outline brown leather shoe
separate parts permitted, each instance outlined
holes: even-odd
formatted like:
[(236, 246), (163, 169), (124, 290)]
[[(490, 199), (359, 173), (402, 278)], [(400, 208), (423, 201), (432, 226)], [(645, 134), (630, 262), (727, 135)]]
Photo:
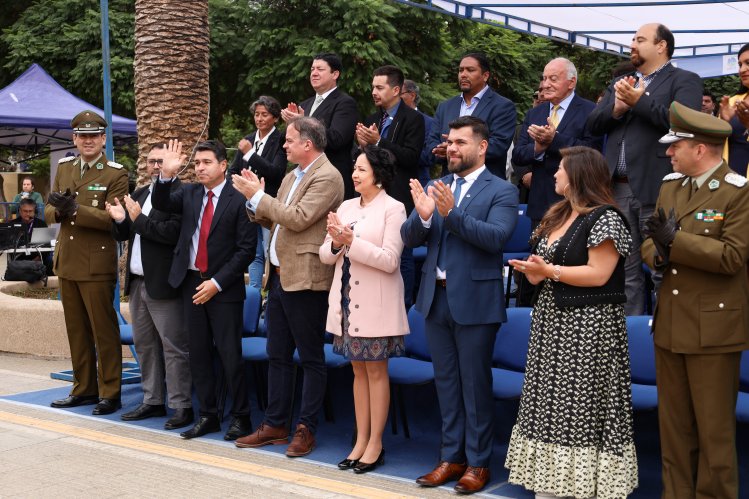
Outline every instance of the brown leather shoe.
[(450, 463), (446, 461), (442, 461), (433, 471), (416, 479), (416, 483), (422, 486), (429, 487), (435, 487), (440, 486), (447, 482), (460, 479), (465, 472), (467, 468), (465, 464)]
[(484, 468), (469, 466), (454, 488), (455, 491), (461, 494), (471, 494), (482, 490), (488, 482), (490, 478), (489, 467)]
[(279, 445), (288, 443), (288, 433), (285, 426), (279, 427), (274, 427), (262, 423), (254, 433), (235, 440), (235, 446), (242, 448), (250, 448), (259, 447), (267, 445)]
[(304, 424), (299, 423), (297, 425), (295, 433), (291, 443), (288, 447), (286, 452), (286, 456), (291, 457), (300, 457), (308, 454), (315, 448), (315, 440), (314, 436)]

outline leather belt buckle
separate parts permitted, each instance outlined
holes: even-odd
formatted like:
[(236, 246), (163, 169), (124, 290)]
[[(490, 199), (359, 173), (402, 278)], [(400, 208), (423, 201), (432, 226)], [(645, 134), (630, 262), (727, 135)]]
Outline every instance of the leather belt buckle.
[(443, 288), (446, 288), (446, 279), (437, 279), (436, 282), (437, 286), (439, 286)]
[(279, 275), (281, 274), (280, 267), (273, 266), (273, 268), (276, 274)]

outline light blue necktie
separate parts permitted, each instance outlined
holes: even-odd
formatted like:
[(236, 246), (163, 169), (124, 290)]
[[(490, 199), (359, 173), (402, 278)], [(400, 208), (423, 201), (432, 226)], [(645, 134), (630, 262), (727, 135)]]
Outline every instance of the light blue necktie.
[[(443, 220), (440, 248), (438, 256), (437, 265), (441, 270), (445, 271), (446, 259), (446, 242), (448, 234), (445, 224), (445, 220)], [(466, 181), (463, 177), (455, 176), (456, 187), (453, 194), (455, 202), (455, 206), (459, 205), (462, 188)]]

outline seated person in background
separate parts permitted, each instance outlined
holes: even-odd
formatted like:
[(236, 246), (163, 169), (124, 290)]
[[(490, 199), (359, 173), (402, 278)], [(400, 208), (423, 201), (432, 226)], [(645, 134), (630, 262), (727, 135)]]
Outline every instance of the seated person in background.
[(31, 177), (25, 177), (22, 182), (22, 191), (15, 196), (12, 202), (17, 203), (11, 207), (14, 214), (18, 214), (18, 203), (24, 199), (31, 199), (35, 204), (35, 210), (37, 205), (43, 205), (44, 201), (42, 197), (38, 192), (34, 191), (35, 186)]
[(35, 215), (37, 204), (32, 197), (26, 197), (20, 199), (18, 210), (19, 217), (12, 223), (16, 224), (20, 221), (23, 227), (23, 238), (19, 243), (19, 245), (24, 245), (29, 243), (34, 227), (40, 227), (44, 228), (48, 226), (44, 221), (36, 217)]

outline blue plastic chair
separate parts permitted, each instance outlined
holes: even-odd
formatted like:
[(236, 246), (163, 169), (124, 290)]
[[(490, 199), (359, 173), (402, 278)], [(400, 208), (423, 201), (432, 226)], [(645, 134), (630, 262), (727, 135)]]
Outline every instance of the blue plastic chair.
[(397, 434), (397, 412), (400, 412), (403, 424), (404, 437), (410, 438), (410, 434), (402, 386), (407, 385), (423, 385), (434, 381), (434, 371), (426, 339), (424, 317), (412, 306), (408, 313), (408, 319), (410, 334), (405, 336), (405, 349), (407, 356), (391, 358), (388, 362), (388, 370), (393, 398), (397, 403), (398, 411), (392, 402), (390, 409), (392, 434)]
[(259, 335), (259, 328), (262, 299), (260, 290), (252, 286), (246, 285), (246, 296), (243, 308), (242, 353), (243, 360), (250, 363), (255, 375), (258, 406), (263, 410), (267, 407), (267, 375), (260, 363), (269, 361), (266, 350), (267, 339)]
[(249, 285), (246, 285), (246, 296), (243, 308), (243, 338), (249, 337), (254, 335), (257, 333), (261, 309), (262, 301), (261, 293), (259, 289)]
[(530, 331), (531, 317), (532, 308), (520, 307), (507, 309), (508, 320), (499, 329), (495, 342), (492, 359), (498, 367), (492, 368), (492, 389), (494, 398), (501, 400), (515, 399), (519, 398), (522, 392)]
[(634, 410), (652, 410), (657, 408), (658, 403), (656, 383), (655, 360), (654, 346), (651, 331), (652, 317), (645, 315), (640, 316), (630, 316), (626, 317), (632, 382), (632, 401)]
[(523, 259), (528, 257), (531, 251), (530, 240), (532, 223), (530, 218), (525, 214), (527, 210), (527, 205), (522, 204), (518, 206), (518, 217), (516, 226), (510, 238), (505, 244), (503, 251), (503, 266), (508, 266), (508, 272), (505, 296), (505, 306), (509, 308), (511, 287), (513, 271), (513, 267), (507, 265), (510, 259)]
[(738, 396), (736, 411), (738, 421), (744, 423), (749, 423), (749, 351), (743, 351), (742, 356), (740, 370), (740, 390)]

